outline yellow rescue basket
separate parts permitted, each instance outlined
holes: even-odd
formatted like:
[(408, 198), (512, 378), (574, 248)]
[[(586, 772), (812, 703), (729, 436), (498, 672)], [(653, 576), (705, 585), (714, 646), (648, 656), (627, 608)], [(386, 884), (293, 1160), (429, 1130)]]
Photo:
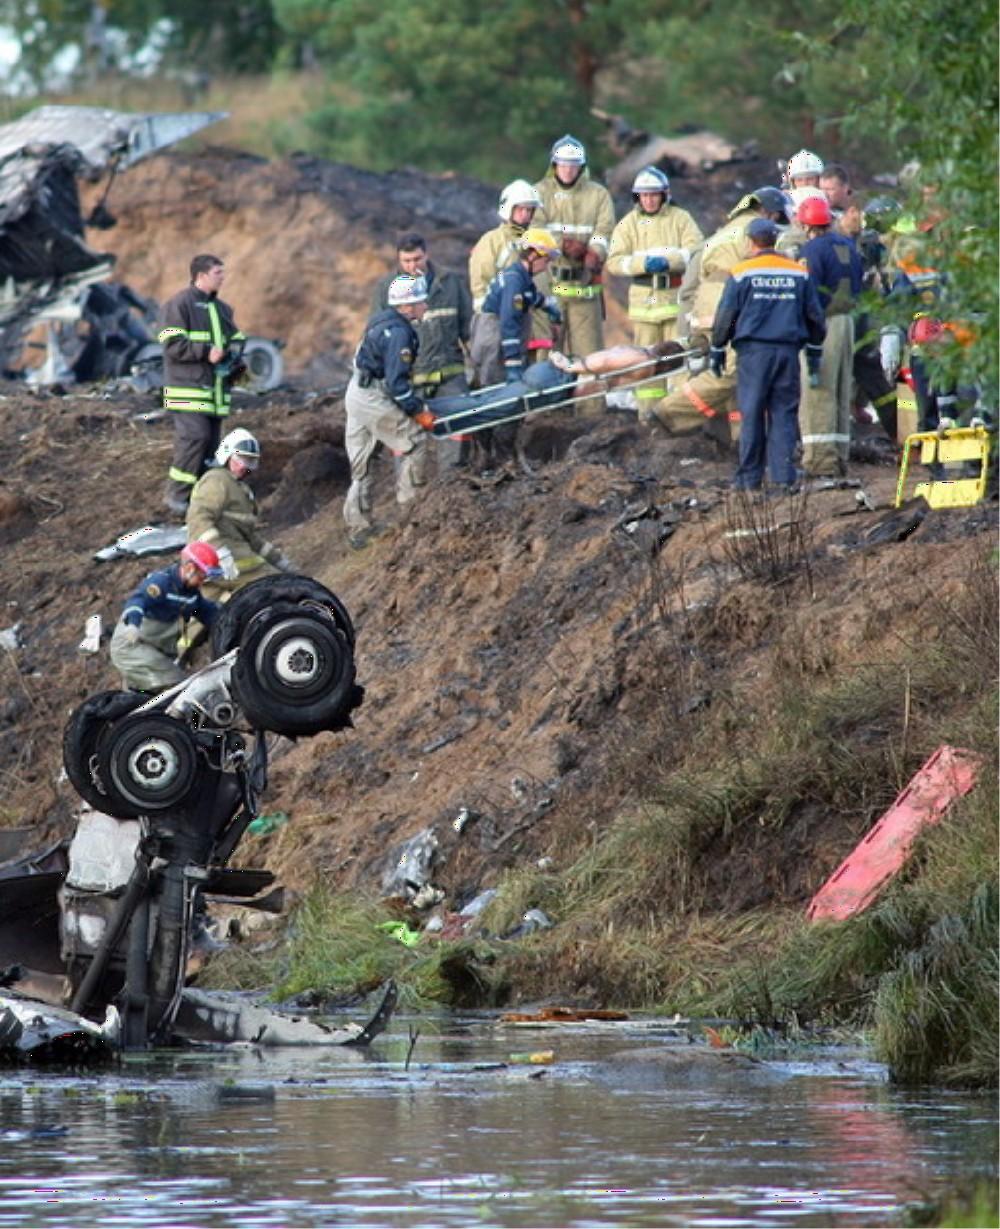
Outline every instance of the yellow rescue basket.
[[(987, 484), (992, 435), (983, 425), (915, 433), (908, 436), (903, 444), (895, 504), (899, 508), (907, 498), (922, 496), (931, 508), (965, 507), (974, 505), (984, 498)], [(925, 465), (979, 462), (979, 475), (963, 477), (942, 477), (918, 482), (908, 497), (905, 490), (912, 451), (920, 447), (920, 462)]]

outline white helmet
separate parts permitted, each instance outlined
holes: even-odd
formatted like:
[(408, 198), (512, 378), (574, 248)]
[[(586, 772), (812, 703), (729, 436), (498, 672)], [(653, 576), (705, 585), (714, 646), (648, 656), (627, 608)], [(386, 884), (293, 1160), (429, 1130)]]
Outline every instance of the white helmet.
[(632, 186), (632, 193), (633, 199), (637, 199), (639, 193), (662, 193), (666, 202), (670, 196), (670, 184), (668, 176), (656, 166), (648, 165), (637, 174)]
[(815, 175), (821, 175), (824, 170), (824, 162), (818, 155), (803, 148), (789, 160), (786, 170), (786, 174), (790, 182), (799, 177)]
[(798, 188), (791, 188), (787, 195), (791, 198), (794, 208), (793, 212), (797, 214), (799, 208), (806, 199), (822, 197), (825, 201), (826, 195), (822, 190), (814, 186), (805, 186)]
[(561, 162), (581, 166), (586, 164), (586, 153), (584, 145), (578, 139), (567, 133), (553, 144), (550, 154), (550, 162)]
[(541, 207), (542, 201), (534, 186), (524, 179), (516, 179), (504, 187), (500, 195), (497, 213), (504, 222), (510, 222), (513, 209), (519, 206), (529, 206), (536, 209)]
[(413, 276), (406, 274), (401, 274), (393, 278), (388, 287), (387, 298), (388, 306), (397, 307), (425, 302), (428, 296), (428, 289), (426, 280), (423, 275)]
[(238, 428), (226, 434), (221, 441), (215, 453), (215, 459), (218, 465), (225, 466), (232, 456), (239, 456), (249, 470), (256, 469), (260, 462), (261, 451), (259, 443), (255, 436), (245, 429)]

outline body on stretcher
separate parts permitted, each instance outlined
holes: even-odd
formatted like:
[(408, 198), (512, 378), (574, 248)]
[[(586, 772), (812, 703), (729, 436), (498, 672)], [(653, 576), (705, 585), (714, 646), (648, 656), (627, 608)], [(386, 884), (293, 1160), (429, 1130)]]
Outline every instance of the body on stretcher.
[(438, 420), (431, 431), (438, 438), (478, 431), (528, 414), (535, 410), (566, 400), (571, 396), (576, 377), (558, 369), (552, 362), (544, 361), (530, 367), (522, 379), (461, 394), (437, 398), (428, 407)]

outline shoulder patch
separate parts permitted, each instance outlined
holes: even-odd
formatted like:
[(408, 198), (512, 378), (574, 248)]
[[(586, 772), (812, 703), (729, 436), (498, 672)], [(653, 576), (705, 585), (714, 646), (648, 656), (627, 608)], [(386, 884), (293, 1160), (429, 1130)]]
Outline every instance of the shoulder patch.
[(524, 296), (520, 293), (516, 293), (513, 297), (512, 302), (514, 309), (519, 312), (524, 310)]
[(409, 347), (405, 347), (400, 350), (399, 355), (401, 361), (406, 364), (412, 364), (414, 357), (413, 353)]
[(146, 586), (146, 594), (154, 599), (161, 595), (162, 591), (159, 585), (153, 582)]

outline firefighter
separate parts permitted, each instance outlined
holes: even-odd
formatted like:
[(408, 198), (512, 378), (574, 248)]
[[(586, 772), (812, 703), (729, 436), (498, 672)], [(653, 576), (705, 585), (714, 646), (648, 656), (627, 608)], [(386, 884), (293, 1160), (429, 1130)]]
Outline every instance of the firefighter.
[(606, 188), (589, 178), (585, 148), (579, 140), (567, 134), (554, 143), (550, 152), (550, 166), (544, 178), (535, 185), (541, 199), (545, 217), (545, 226), (557, 240), (560, 250), (550, 269), (552, 291), (562, 310), (561, 348), (568, 353), (585, 354), (600, 349), (603, 344), (603, 272), (615, 219), (612, 199)]
[[(493, 278), (486, 293), (473, 335), (471, 353), (477, 383), (480, 388), (499, 383), (513, 383), (523, 378), (528, 361), (528, 345), (533, 310), (543, 308), (559, 321), (560, 306), (553, 296), (544, 296), (534, 279), (547, 270), (550, 261), (560, 256), (556, 238), (545, 228), (531, 227), (520, 237), (518, 257)], [(517, 423), (492, 428), (488, 445), (491, 461), (510, 461), (516, 452)]]
[(427, 483), (428, 432), (433, 428), (435, 417), (415, 390), (411, 374), (420, 349), (415, 325), (425, 316), (428, 292), (424, 277), (399, 274), (388, 284), (386, 309), (371, 317), (355, 354), (352, 374), (345, 397), (346, 423), (345, 444), (351, 469), (351, 482), (342, 512), (349, 532), (348, 545), (353, 549), (363, 549), (378, 531), (371, 517), (373, 485), (371, 466), (376, 446), (381, 443), (401, 456), (396, 471), (396, 501), (405, 509), (418, 498), (419, 488)]
[[(633, 339), (636, 345), (646, 346), (676, 338), (678, 322), (678, 290), (694, 249), (705, 238), (690, 213), (672, 203), (669, 179), (659, 168), (649, 165), (638, 173), (632, 185), (634, 208), (617, 223), (612, 234), (607, 264), (609, 273), (629, 278), (628, 314), (633, 326)], [(666, 392), (666, 383), (654, 382), (638, 386), (636, 393), (641, 409), (663, 398)]]
[(802, 149), (788, 160), (785, 170), (785, 175), (789, 189), (808, 187), (820, 187), (820, 179), (824, 172), (825, 166), (823, 159), (811, 151)]
[[(686, 309), (683, 329), (688, 347), (707, 351), (712, 325), (725, 282), (734, 265), (750, 257), (751, 246), (746, 234), (749, 224), (760, 217), (773, 221), (780, 230), (789, 222), (786, 197), (777, 187), (763, 186), (742, 197), (732, 209), (725, 224), (710, 236), (694, 254), (677, 297)], [(734, 350), (729, 357), (733, 360), (717, 375), (706, 369), (704, 360), (689, 362), (690, 376), (663, 401), (652, 406), (648, 422), (669, 431), (700, 424), (719, 445), (728, 446), (733, 440), (738, 422), (736, 356)]]
[(794, 452), (797, 443), (800, 388), (799, 351), (805, 342), (810, 383), (818, 380), (826, 325), (812, 277), (800, 264), (774, 251), (779, 229), (771, 220), (762, 217), (752, 220), (745, 231), (753, 255), (734, 266), (725, 285), (713, 323), (709, 363), (714, 374), (721, 375), (726, 365), (727, 345), (731, 344), (739, 355), (737, 394), (742, 416), (738, 467), (732, 484), (736, 490), (755, 490), (762, 485), (766, 463), (771, 483), (780, 488), (790, 489), (795, 483)]
[(186, 675), (177, 658), (184, 648), (183, 631), (187, 619), (195, 619), (209, 628), (218, 617), (219, 607), (199, 592), (206, 581), (221, 576), (219, 556), (213, 546), (201, 541), (193, 541), (183, 548), (178, 562), (168, 568), (150, 573), (128, 597), (110, 643), (111, 662), (121, 673), (123, 688), (154, 693), (179, 683)]
[(157, 338), (164, 351), (164, 373), (163, 404), (173, 418), (173, 453), (164, 500), (170, 512), (185, 513), (192, 490), (216, 448), (221, 434), (221, 420), (229, 414), (232, 384), (245, 369), (241, 358), (246, 336), (236, 327), (232, 307), (217, 297), (227, 274), (222, 260), (210, 254), (195, 255), (190, 264), (190, 285), (166, 302)]
[[(469, 343), (473, 301), (465, 281), (459, 274), (438, 269), (429, 258), (424, 238), (413, 231), (400, 236), (397, 242), (398, 272), (413, 277), (422, 276), (427, 284), (427, 310), (416, 328), (419, 340), (419, 352), (413, 367), (413, 386), (425, 400), (430, 401), (438, 395), (450, 396), (468, 392), (465, 364), (465, 351)], [(445, 466), (459, 465), (462, 460), (462, 440), (456, 437), (444, 437), (437, 441), (438, 464)], [(397, 274), (393, 272), (380, 280), (373, 294), (371, 310), (372, 315), (388, 308), (388, 289)]]
[(206, 596), (222, 600), (254, 580), (277, 571), (287, 572), (294, 571), (293, 565), (280, 548), (265, 539), (259, 528), (259, 516), (255, 496), (249, 480), (259, 467), (261, 454), (258, 439), (247, 430), (237, 427), (223, 438), (215, 454), (215, 465), (200, 478), (192, 493), (186, 522), (189, 541), (199, 540), (210, 544), (218, 553), (223, 576), (206, 588)]
[(833, 215), (826, 196), (804, 200), (798, 212), (798, 220), (809, 236), (801, 251), (801, 257), (816, 287), (826, 318), (826, 330), (823, 348), (821, 381), (809, 383), (804, 391), (800, 411), (802, 462), (806, 476), (811, 478), (840, 477), (846, 474), (849, 455), (854, 343), (853, 313), (862, 285), (861, 261), (854, 241), (833, 230)]

